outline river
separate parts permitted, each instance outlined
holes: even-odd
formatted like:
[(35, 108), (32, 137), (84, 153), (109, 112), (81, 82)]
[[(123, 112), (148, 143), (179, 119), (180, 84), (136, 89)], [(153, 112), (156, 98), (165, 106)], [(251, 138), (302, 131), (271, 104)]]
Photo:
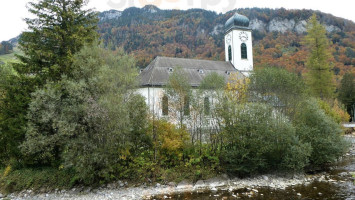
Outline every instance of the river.
[(345, 157), (335, 165), (325, 172), (319, 175), (321, 180), (314, 181), (308, 184), (290, 186), (283, 190), (277, 189), (273, 189), (269, 187), (253, 188), (247, 188), (230, 191), (228, 190), (218, 190), (214, 192), (210, 191), (199, 193), (198, 192), (192, 193), (187, 193), (168, 195), (161, 195), (152, 197), (152, 199), (165, 199), (188, 200), (207, 200), (246, 199), (265, 200), (296, 199), (302, 199), (307, 200), (311, 199), (346, 200), (355, 200), (355, 184), (352, 175), (355, 171), (355, 137), (345, 137), (353, 143), (351, 150)]

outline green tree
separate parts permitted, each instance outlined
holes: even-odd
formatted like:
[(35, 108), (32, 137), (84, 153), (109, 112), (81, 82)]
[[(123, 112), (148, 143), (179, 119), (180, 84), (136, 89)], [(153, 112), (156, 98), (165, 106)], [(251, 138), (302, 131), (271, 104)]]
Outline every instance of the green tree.
[(326, 31), (324, 27), (317, 21), (316, 14), (313, 14), (308, 23), (307, 28), (307, 34), (304, 39), (304, 43), (309, 50), (309, 54), (306, 66), (308, 70), (306, 77), (306, 82), (310, 88), (311, 91), (314, 95), (323, 99), (329, 98), (333, 96), (335, 89), (334, 79), (331, 65), (329, 62), (331, 55), (329, 52), (329, 42), (326, 35)]
[(252, 100), (260, 102), (267, 103), (276, 108), (280, 111), (289, 116), (293, 116), (296, 111), (296, 107), (298, 103), (305, 97), (305, 86), (301, 78), (283, 69), (272, 67), (268, 67), (261, 69), (256, 70), (250, 75), (249, 95)]
[(181, 130), (184, 126), (185, 119), (189, 118), (190, 114), (190, 104), (192, 97), (192, 93), (191, 86), (189, 82), (188, 77), (185, 71), (180, 67), (176, 67), (173, 72), (170, 76), (166, 87), (165, 92), (168, 98), (169, 106), (169, 115), (175, 120), (179, 123), (179, 127)]
[(0, 144), (6, 144), (7, 148), (0, 153), (9, 160), (10, 157), (17, 158), (21, 157), (18, 146), (22, 143), (25, 137), (26, 117), (31, 99), (30, 94), (35, 92), (36, 88), (42, 89), (43, 85), (51, 81), (59, 81), (63, 74), (71, 78), (73, 69), (73, 55), (78, 52), (85, 44), (90, 43), (97, 38), (96, 27), (97, 19), (96, 14), (90, 10), (82, 10), (86, 3), (84, 0), (40, 0), (42, 1), (29, 3), (29, 11), (37, 17), (33, 19), (25, 19), (29, 31), (24, 32), (19, 39), (19, 47), (24, 55), (16, 55), (21, 62), (13, 64), (16, 71), (16, 75), (12, 75), (8, 80), (4, 87), (7, 94), (3, 100), (5, 108), (0, 111), (4, 119), (0, 124), (1, 133)]
[(350, 73), (346, 73), (341, 81), (341, 85), (340, 85), (338, 97), (341, 102), (346, 106), (347, 111), (351, 117), (352, 121), (355, 121), (355, 81), (354, 76)]
[(109, 180), (115, 173), (119, 173), (120, 164), (125, 163), (128, 158), (139, 149), (150, 146), (149, 137), (145, 135), (147, 125), (147, 108), (143, 98), (133, 93), (133, 88), (135, 88), (137, 71), (133, 59), (121, 52), (117, 54), (91, 46), (84, 49), (74, 57), (74, 65), (73, 78), (63, 77), (61, 81), (47, 83), (44, 88), (33, 93), (28, 116), (29, 121), (26, 134), (26, 141), (21, 145), (23, 153), (27, 155), (30, 160), (40, 164), (48, 164), (56, 166), (72, 167), (76, 170), (78, 178), (87, 183), (91, 183), (97, 180)]
[(91, 10), (84, 10), (83, 7), (86, 6), (87, 1), (81, 0), (42, 0), (37, 3), (29, 2), (29, 11), (37, 17), (33, 19), (25, 18), (29, 31), (23, 32), (19, 40), (19, 45), (21, 50), (24, 54), (23, 56), (17, 55), (23, 64), (20, 65), (20, 72), (24, 73), (28, 73), (35, 77), (40, 84), (44, 84), (47, 80), (56, 81), (60, 80), (62, 74), (70, 76), (72, 69), (73, 55), (77, 52), (86, 44), (90, 44), (97, 38), (96, 25), (98, 21), (96, 13)]
[(295, 129), (288, 120), (278, 121), (279, 112), (275, 112), (272, 107), (266, 104), (254, 103), (236, 104), (235, 101), (225, 100), (219, 110), (220, 117), (224, 120), (223, 132), (224, 140), (220, 157), (222, 165), (229, 172), (234, 174), (245, 175), (273, 170), (301, 170), (308, 164), (308, 160), (311, 150), (309, 144), (300, 142), (295, 133)]
[(312, 148), (310, 159), (310, 164), (314, 167), (318, 167), (323, 165), (327, 163), (331, 163), (335, 161), (347, 151), (348, 147), (346, 142), (341, 134), (342, 130), (340, 124), (336, 123), (333, 118), (327, 115), (319, 106), (317, 99), (313, 98), (304, 100), (298, 107), (298, 110), (295, 116), (293, 123), (296, 128), (296, 133), (300, 140), (305, 143), (310, 143)]

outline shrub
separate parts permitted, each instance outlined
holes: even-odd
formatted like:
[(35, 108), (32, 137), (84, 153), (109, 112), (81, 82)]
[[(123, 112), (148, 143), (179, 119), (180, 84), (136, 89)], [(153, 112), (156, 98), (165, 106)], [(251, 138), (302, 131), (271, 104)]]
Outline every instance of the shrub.
[(245, 175), (272, 170), (301, 170), (307, 164), (310, 151), (309, 145), (301, 143), (295, 135), (295, 130), (291, 123), (286, 118), (280, 118), (280, 114), (276, 112), (270, 107), (264, 104), (252, 103), (248, 103), (244, 105), (230, 104), (224, 107), (222, 117), (226, 123), (224, 129), (224, 138), (225, 144), (220, 156), (222, 164), (229, 173), (241, 175)]
[(325, 114), (324, 110), (320, 109), (316, 99), (310, 99), (300, 104), (302, 105), (298, 109), (294, 123), (296, 128), (296, 133), (299, 137), (301, 141), (306, 142), (311, 144), (312, 150), (310, 158), (310, 164), (313, 166), (319, 166), (328, 163), (333, 162), (347, 151), (347, 144), (341, 135), (342, 131), (340, 125), (336, 123), (333, 119)]
[(169, 167), (178, 165), (182, 161), (184, 148), (189, 140), (189, 133), (183, 128), (177, 128), (175, 125), (164, 120), (156, 120), (151, 122), (151, 128), (148, 130), (153, 130), (152, 135), (154, 147), (156, 151), (156, 157), (160, 164)]

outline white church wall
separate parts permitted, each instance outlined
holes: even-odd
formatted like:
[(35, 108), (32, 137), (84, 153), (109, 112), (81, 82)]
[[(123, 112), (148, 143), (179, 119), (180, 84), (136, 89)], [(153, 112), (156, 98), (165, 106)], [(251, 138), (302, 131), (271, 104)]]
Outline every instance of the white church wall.
[[(165, 117), (162, 113), (162, 99), (164, 95), (164, 88), (152, 87), (141, 88), (137, 89), (137, 93), (142, 95), (145, 99), (147, 105), (148, 105), (150, 113), (153, 114), (158, 118), (166, 119), (168, 121), (175, 124), (179, 123), (178, 117), (179, 113), (173, 113), (173, 109), (169, 106), (169, 115)], [(199, 97), (201, 102), (203, 102), (205, 97), (209, 97), (210, 106), (210, 110), (211, 114), (207, 116), (204, 116), (203, 120), (204, 120), (203, 128), (206, 128), (216, 126), (217, 122), (213, 119), (212, 114), (215, 104), (217, 103), (216, 92), (209, 91), (200, 96)], [(198, 114), (192, 109), (192, 105), (190, 103), (190, 115), (184, 117), (184, 123), (189, 129), (193, 128), (197, 124), (201, 124), (197, 116)], [(198, 90), (193, 88), (192, 93), (196, 94)]]
[(164, 94), (164, 90), (163, 88), (153, 87), (144, 87), (146, 88), (141, 88), (136, 91), (143, 96), (146, 100), (146, 104), (147, 104), (149, 108), (151, 113), (159, 117), (162, 116), (162, 106), (161, 104), (162, 98)]

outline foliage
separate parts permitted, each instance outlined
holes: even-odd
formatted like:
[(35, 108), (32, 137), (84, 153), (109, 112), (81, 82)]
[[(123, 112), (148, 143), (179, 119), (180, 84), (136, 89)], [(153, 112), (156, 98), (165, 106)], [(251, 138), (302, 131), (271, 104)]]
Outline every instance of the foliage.
[(167, 84), (165, 89), (165, 93), (168, 97), (169, 109), (169, 118), (174, 122), (179, 124), (179, 129), (183, 129), (184, 125), (184, 121), (189, 117), (190, 113), (190, 104), (192, 96), (191, 86), (189, 82), (188, 77), (185, 71), (180, 67), (176, 67), (170, 76)]
[(267, 68), (259, 69), (255, 70), (251, 75), (250, 79), (249, 96), (250, 100), (260, 102), (266, 103), (274, 107), (283, 113), (287, 115), (292, 117), (296, 111), (295, 107), (301, 99), (302, 100), (305, 96), (305, 86), (302, 80), (294, 74), (287, 71), (283, 69), (272, 67), (265, 67)]
[(11, 53), (13, 49), (13, 45), (11, 43), (4, 41), (0, 43), (0, 55), (7, 54)]
[[(71, 76), (72, 70), (73, 55), (81, 49), (86, 44), (90, 43), (96, 39), (97, 34), (95, 30), (97, 21), (96, 14), (89, 10), (82, 10), (86, 3), (81, 0), (71, 0), (67, 1), (57, 0), (42, 0), (35, 3), (33, 2), (29, 3), (29, 11), (37, 18), (25, 20), (28, 26), (28, 31), (21, 34), (19, 41), (19, 47), (23, 54), (17, 56), (21, 62), (13, 64), (16, 74), (9, 77), (2, 89), (7, 92), (3, 102), (4, 108), (0, 111), (3, 118), (6, 119), (0, 122), (0, 126), (2, 137), (0, 137), (0, 143), (5, 149), (0, 152), (1, 163), (12, 158), (22, 161), (23, 159), (18, 147), (25, 140), (25, 129), (27, 121), (26, 117), (31, 99), (30, 94), (34, 92), (38, 88), (40, 91), (46, 83), (54, 85), (61, 79), (62, 75)], [(52, 83), (48, 82), (55, 81)]]
[(310, 158), (310, 164), (317, 167), (328, 163), (334, 162), (338, 158), (345, 153), (347, 148), (347, 144), (344, 139), (341, 135), (342, 131), (340, 125), (335, 122), (331, 117), (327, 116), (323, 110), (319, 106), (315, 99), (310, 99), (305, 101), (298, 107), (298, 111), (295, 118), (294, 122), (293, 122), (296, 128), (296, 133), (302, 142), (310, 143), (312, 148), (312, 152)]
[(27, 168), (29, 169), (20, 169), (11, 171), (5, 178), (0, 172), (0, 187), (3, 193), (10, 193), (29, 189), (37, 191), (41, 189), (47, 188), (48, 190), (55, 189), (68, 189), (74, 186), (75, 182), (75, 175), (74, 171), (70, 170), (61, 170), (50, 168), (37, 168), (33, 169)]
[(70, 76), (72, 70), (73, 55), (81, 49), (86, 44), (92, 43), (96, 38), (96, 26), (97, 20), (96, 13), (90, 10), (83, 10), (86, 5), (86, 1), (80, 0), (70, 0), (66, 1), (58, 0), (41, 0), (40, 2), (29, 2), (29, 12), (37, 17), (33, 19), (25, 19), (28, 26), (29, 30), (21, 34), (19, 41), (20, 48), (24, 54), (23, 56), (18, 56), (24, 65), (17, 66), (22, 73), (30, 73), (35, 76), (39, 83), (43, 85), (46, 80), (58, 81), (63, 74)]
[(312, 93), (318, 97), (325, 99), (332, 97), (334, 92), (335, 87), (334, 82), (333, 72), (331, 71), (332, 67), (329, 63), (331, 56), (329, 49), (329, 41), (326, 36), (326, 32), (325, 27), (318, 22), (315, 14), (312, 15), (307, 26), (307, 34), (304, 39), (304, 43), (308, 48), (310, 52), (308, 58), (306, 66), (308, 70), (307, 77), (307, 83), (310, 88)]
[[(327, 102), (320, 99), (318, 99), (318, 103), (321, 109), (323, 109), (326, 115), (330, 116), (333, 120), (339, 124), (340, 124), (343, 122), (348, 122), (350, 118), (349, 114), (345, 111), (344, 107), (335, 99), (333, 102), (327, 103)], [(333, 106), (330, 105), (332, 104)]]
[(225, 87), (225, 81), (224, 77), (215, 72), (213, 72), (208, 74), (203, 78), (203, 79), (200, 84), (199, 88), (202, 90), (212, 90), (214, 91), (222, 89)]
[(239, 74), (235, 73), (231, 73), (231, 75), (230, 75), (226, 86), (225, 93), (228, 99), (233, 101), (236, 103), (246, 103), (248, 100), (248, 95), (247, 93), (250, 80), (247, 78), (241, 78), (237, 76)]
[(182, 161), (183, 155), (183, 151), (186, 146), (189, 139), (189, 133), (185, 129), (177, 128), (173, 124), (163, 120), (156, 120), (151, 122), (151, 126), (148, 130), (153, 130), (152, 138), (154, 134), (157, 139), (153, 140), (154, 148), (157, 149), (157, 156), (156, 160), (163, 166), (169, 167), (178, 165)]
[(277, 119), (278, 112), (273, 112), (271, 107), (264, 104), (254, 103), (240, 104), (236, 104), (232, 101), (227, 102), (223, 102), (223, 106), (220, 115), (223, 119), (225, 124), (223, 131), (225, 137), (223, 149), (220, 155), (222, 164), (228, 172), (241, 175), (245, 175), (274, 170), (302, 170), (308, 163), (308, 159), (310, 152), (310, 147), (307, 143), (303, 143), (299, 141), (295, 134), (295, 130), (291, 123), (287, 120), (281, 121)]
[(33, 94), (28, 117), (29, 121), (26, 134), (26, 140), (22, 146), (23, 153), (27, 154), (30, 159), (38, 163), (76, 169), (78, 179), (87, 183), (92, 183), (99, 179), (106, 181), (112, 179), (119, 165), (131, 155), (131, 149), (136, 150), (150, 144), (145, 144), (144, 136), (141, 141), (137, 141), (137, 134), (144, 135), (146, 110), (144, 100), (140, 97), (131, 93), (130, 89), (134, 86), (136, 71), (134, 67), (134, 61), (129, 57), (121, 52), (114, 54), (90, 45), (75, 56), (73, 66), (77, 69), (73, 71), (74, 79), (63, 77), (59, 83), (47, 83), (44, 89), (38, 90)]
[(18, 147), (24, 139), (25, 132), (26, 116), (29, 101), (30, 101), (29, 93), (33, 92), (33, 88), (31, 86), (31, 78), (27, 76), (19, 74), (15, 72), (16, 73), (9, 73), (2, 81), (0, 89), (2, 93), (0, 100), (0, 118), (3, 120), (0, 120), (0, 135), (1, 133), (0, 142), (0, 165), (5, 165), (11, 158), (19, 160), (22, 156), (20, 151)]
[(353, 75), (349, 73), (346, 73), (341, 81), (341, 85), (340, 85), (338, 93), (339, 99), (345, 106), (348, 112), (352, 119), (352, 121), (355, 121), (355, 79)]

